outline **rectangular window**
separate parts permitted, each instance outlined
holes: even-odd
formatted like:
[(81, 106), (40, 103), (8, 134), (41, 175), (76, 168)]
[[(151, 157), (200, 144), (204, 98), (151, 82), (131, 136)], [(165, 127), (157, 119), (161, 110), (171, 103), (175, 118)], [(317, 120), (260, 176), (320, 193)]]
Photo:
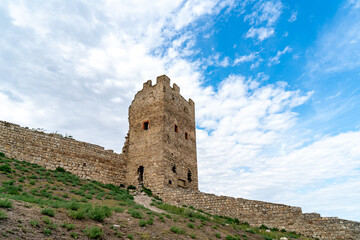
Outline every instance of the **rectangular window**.
[(175, 123), (174, 125), (174, 131), (177, 132), (178, 132), (178, 127)]
[(143, 130), (148, 130), (149, 128), (149, 120), (143, 122), (143, 127), (142, 125)]
[(189, 137), (187, 132), (185, 132), (185, 139), (188, 140), (188, 136)]
[(182, 179), (178, 179), (178, 181), (177, 182), (179, 187), (181, 187), (185, 188), (186, 186), (186, 181)]

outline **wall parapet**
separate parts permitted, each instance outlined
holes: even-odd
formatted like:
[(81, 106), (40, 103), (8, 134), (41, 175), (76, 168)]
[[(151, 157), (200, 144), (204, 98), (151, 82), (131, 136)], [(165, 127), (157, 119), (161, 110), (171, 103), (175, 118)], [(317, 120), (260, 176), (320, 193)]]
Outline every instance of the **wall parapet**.
[(125, 163), (121, 154), (114, 153), (114, 150), (106, 150), (100, 146), (64, 137), (58, 134), (50, 134), (24, 127), (4, 121), (0, 121), (0, 151), (5, 153), (9, 157), (15, 158), (19, 160), (35, 163), (49, 169), (53, 169), (60, 167), (82, 178), (96, 180), (103, 183), (110, 183), (118, 185), (125, 184)]

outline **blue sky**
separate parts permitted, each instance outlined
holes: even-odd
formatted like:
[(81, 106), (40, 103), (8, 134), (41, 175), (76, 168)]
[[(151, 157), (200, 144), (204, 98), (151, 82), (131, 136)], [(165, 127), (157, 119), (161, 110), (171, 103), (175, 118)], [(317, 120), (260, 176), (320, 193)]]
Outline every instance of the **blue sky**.
[(217, 0), (133, 1), (33, 1), (0, 1), (0, 119), (33, 128), (42, 128), (49, 132), (58, 132), (120, 152), (128, 129), (127, 112), (134, 95), (142, 87), (142, 83), (159, 75), (166, 74), (181, 87), (181, 94), (187, 98), (191, 97), (196, 102), (197, 142), (200, 191), (299, 206), (306, 212), (318, 212), (325, 216), (333, 216), (360, 221), (360, 67), (360, 0), (328, 1), (288, 1), (274, 0), (252, 1)]

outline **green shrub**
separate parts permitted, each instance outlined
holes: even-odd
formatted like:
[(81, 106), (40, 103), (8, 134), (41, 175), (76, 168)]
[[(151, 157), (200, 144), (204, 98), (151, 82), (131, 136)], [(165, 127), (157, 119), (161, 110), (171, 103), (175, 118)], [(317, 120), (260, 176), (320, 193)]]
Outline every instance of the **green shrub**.
[(301, 235), (295, 232), (291, 231), (292, 232), (287, 233), (288, 236), (292, 238), (299, 238)]
[(196, 228), (195, 227), (194, 224), (190, 223), (188, 223), (187, 226), (188, 227), (192, 229)]
[(102, 236), (103, 235), (103, 231), (98, 227), (93, 226), (90, 228), (86, 227), (85, 231), (84, 229), (83, 231), (86, 236), (93, 239), (100, 239)]
[(228, 235), (224, 238), (227, 240), (241, 240), (241, 238), (239, 237)]
[(74, 232), (71, 232), (70, 235), (71, 237), (77, 239), (78, 238), (78, 234)]
[(159, 218), (161, 222), (165, 222), (165, 220), (163, 216), (161, 215), (159, 215), (158, 218)]
[(96, 196), (96, 199), (101, 200), (102, 200), (103, 196), (104, 198), (105, 193), (101, 192), (102, 193), (98, 193)]
[(5, 208), (12, 208), (12, 201), (8, 200), (10, 199), (4, 198), (6, 199), (0, 199), (0, 207)]
[(127, 213), (128, 211), (128, 215), (129, 213), (132, 217), (136, 218), (141, 219), (143, 218), (143, 214), (139, 211), (137, 211), (133, 209), (128, 209)]
[(24, 182), (25, 178), (26, 177), (22, 177), (17, 180), (20, 182)]
[(51, 216), (49, 217), (54, 217), (55, 215), (54, 209), (53, 211), (51, 208), (46, 208), (44, 209), (40, 212), (44, 215)]
[(38, 179), (38, 176), (37, 176), (33, 174), (33, 175), (27, 177), (30, 179)]
[(8, 180), (10, 181), (6, 181), (2, 182), (2, 186), (4, 187), (0, 188), (0, 193), (3, 192), (4, 192), (11, 195), (18, 195), (21, 190), (22, 192), (22, 187), (20, 186), (16, 186), (14, 183), (16, 182), (13, 180)]
[(0, 210), (0, 220), (7, 219), (8, 218), (6, 213)]
[(101, 222), (107, 217), (110, 217), (111, 215), (111, 209), (109, 207), (105, 206), (96, 206), (96, 207), (89, 210), (88, 213), (87, 212), (89, 218), (96, 221)]
[(30, 220), (29, 222), (31, 226), (35, 227), (39, 227), (39, 222), (36, 220)]
[(131, 185), (126, 188), (129, 190), (135, 190), (137, 188), (135, 186)]
[(36, 180), (32, 179), (29, 181), (30, 185), (35, 185), (36, 184)]
[(73, 219), (81, 220), (85, 218), (86, 216), (86, 210), (84, 209), (78, 209), (80, 210), (72, 211), (74, 210), (69, 210), (68, 212), (68, 216)]
[(118, 213), (123, 213), (124, 212), (124, 208), (118, 207), (113, 207), (113, 210)]
[(262, 237), (266, 240), (272, 240), (273, 238), (269, 236), (264, 236)]
[(220, 238), (221, 238), (221, 234), (219, 233), (215, 233), (215, 237)]
[(7, 173), (11, 173), (12, 171), (11, 167), (9, 166), (11, 165), (5, 164), (0, 166), (0, 171)]
[(51, 229), (47, 228), (44, 228), (43, 230), (43, 234), (46, 236), (50, 236), (52, 233)]
[(241, 226), (246, 228), (250, 227), (250, 224), (248, 222), (244, 222), (240, 224)]
[(1, 152), (0, 153), (0, 157), (5, 157), (5, 153)]
[(262, 224), (259, 228), (260, 229), (265, 230), (269, 229), (266, 225)]
[(46, 217), (42, 217), (44, 218), (42, 219), (44, 223), (46, 223), (49, 229), (56, 229), (57, 227), (57, 225), (52, 222), (50, 218)]
[(155, 199), (159, 201), (163, 201), (162, 200), (160, 197), (156, 196), (154, 196), (154, 200)]
[(71, 223), (65, 223), (61, 224), (61, 227), (63, 227), (67, 229), (67, 231), (73, 230), (75, 227), (75, 225)]
[(252, 229), (246, 229), (245, 231), (250, 233), (255, 234), (255, 231)]
[(64, 173), (67, 171), (65, 169), (61, 167), (57, 167), (55, 170), (55, 171)]
[(134, 238), (133, 235), (129, 234), (131, 235), (127, 235), (127, 239), (128, 238), (131, 240), (135, 239)]
[(170, 229), (171, 231), (177, 234), (185, 234), (186, 232), (180, 228), (176, 227), (177, 226), (172, 226)]
[(150, 197), (153, 195), (152, 191), (150, 189), (143, 187), (142, 190), (144, 192)]
[(196, 239), (196, 236), (193, 232), (191, 235), (190, 233), (190, 237), (194, 239)]
[(66, 208), (72, 210), (78, 210), (80, 207), (80, 203), (75, 200), (71, 200), (67, 205)]
[(145, 227), (147, 225), (147, 221), (146, 220), (142, 220), (142, 218), (139, 222), (139, 226), (141, 227)]
[(184, 208), (162, 203), (163, 202), (155, 202), (156, 207), (169, 212), (175, 214), (182, 216), (191, 218), (195, 218), (204, 220), (209, 221), (210, 219), (206, 216), (201, 213), (195, 211), (189, 208)]

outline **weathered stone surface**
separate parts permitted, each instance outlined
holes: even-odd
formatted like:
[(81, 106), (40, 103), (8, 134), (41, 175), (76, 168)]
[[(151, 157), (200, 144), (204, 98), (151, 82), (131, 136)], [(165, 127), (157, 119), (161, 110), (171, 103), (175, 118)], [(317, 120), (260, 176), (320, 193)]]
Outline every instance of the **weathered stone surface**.
[(42, 132), (36, 131), (21, 127), (17, 125), (6, 122), (0, 121), (0, 152), (4, 152), (6, 156), (33, 163), (46, 167), (48, 169), (54, 169), (61, 167), (68, 171), (77, 175), (82, 178), (96, 180), (105, 183), (112, 183), (118, 185), (125, 184), (125, 162), (122, 155), (114, 153), (99, 146), (62, 137), (55, 134), (46, 134)]
[(175, 84), (170, 88), (170, 79), (164, 75), (157, 78), (157, 83), (153, 86), (150, 80), (144, 84), (143, 89), (137, 93), (129, 109), (129, 129), (127, 145), (124, 149), (124, 154), (126, 151), (127, 167), (127, 183), (136, 186), (141, 182), (146, 187), (151, 189), (156, 192), (161, 192), (165, 186), (173, 188), (179, 187), (197, 190), (198, 184), (196, 150), (195, 119), (195, 108), (194, 103), (191, 99), (187, 102), (180, 94), (180, 88)]
[(123, 184), (137, 186), (141, 184), (157, 193), (166, 202), (176, 205), (188, 205), (214, 214), (232, 217), (255, 226), (263, 224), (272, 227), (294, 231), (319, 239), (360, 239), (360, 223), (336, 218), (325, 218), (316, 213), (302, 213), (301, 208), (284, 205), (216, 195), (203, 193), (198, 191), (198, 181), (196, 151), (195, 118), (195, 109), (193, 100), (186, 101), (180, 94), (180, 88), (175, 84), (170, 88), (170, 79), (164, 75), (157, 78), (157, 83), (153, 86), (150, 80), (144, 84), (143, 89), (137, 93), (129, 109), (129, 131), (124, 145), (122, 154), (118, 154), (99, 146), (62, 137), (58, 135), (44, 133), (31, 130), (11, 123), (0, 121), (0, 152), (4, 152), (7, 156), (38, 164), (49, 169), (61, 167), (83, 178), (118, 185)]

